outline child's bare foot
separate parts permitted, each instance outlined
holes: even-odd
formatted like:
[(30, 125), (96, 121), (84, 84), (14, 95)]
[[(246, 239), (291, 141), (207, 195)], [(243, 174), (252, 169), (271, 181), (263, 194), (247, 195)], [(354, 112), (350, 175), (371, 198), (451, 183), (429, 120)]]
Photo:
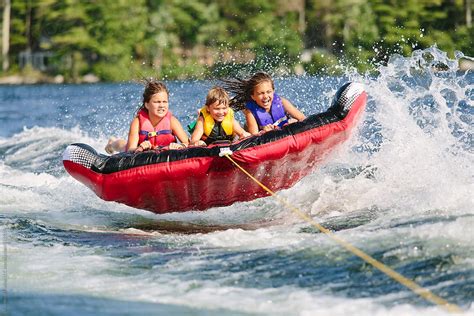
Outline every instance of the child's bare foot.
[(111, 154), (115, 153), (114, 142), (118, 139), (115, 137), (110, 137), (106, 146), (105, 145), (105, 150), (108, 154), (112, 155)]

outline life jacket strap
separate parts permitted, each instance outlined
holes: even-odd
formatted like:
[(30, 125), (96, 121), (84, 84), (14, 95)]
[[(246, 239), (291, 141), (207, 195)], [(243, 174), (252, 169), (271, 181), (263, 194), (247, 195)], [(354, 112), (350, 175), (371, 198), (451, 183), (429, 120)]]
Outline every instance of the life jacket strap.
[(159, 135), (170, 134), (172, 134), (172, 131), (170, 130), (165, 130), (155, 131), (149, 132), (141, 130), (139, 133), (141, 135), (146, 135), (148, 139), (152, 137), (155, 137)]

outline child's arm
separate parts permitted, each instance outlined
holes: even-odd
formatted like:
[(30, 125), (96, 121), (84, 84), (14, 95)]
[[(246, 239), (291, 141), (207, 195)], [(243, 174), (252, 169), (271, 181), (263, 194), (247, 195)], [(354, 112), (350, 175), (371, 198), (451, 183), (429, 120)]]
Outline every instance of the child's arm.
[(239, 135), (239, 139), (244, 138), (252, 135), (246, 131), (242, 128), (237, 120), (233, 119), (233, 131), (238, 137)]
[(288, 100), (284, 98), (281, 98), (282, 102), (284, 108), (286, 113), (287, 113), (292, 117), (299, 121), (301, 121), (305, 119), (306, 117)]
[(246, 120), (247, 128), (250, 133), (254, 135), (257, 135), (259, 132), (258, 125), (255, 118), (250, 110), (246, 109), (244, 112)]
[(126, 149), (127, 148), (128, 151), (135, 151), (137, 148), (139, 144), (138, 145), (139, 137), (139, 120), (136, 116), (132, 121), (130, 126)]
[(172, 116), (171, 121), (171, 128), (173, 135), (175, 135), (181, 143), (185, 145), (185, 146), (189, 145), (189, 140), (187, 135), (182, 126), (176, 117)]
[(201, 137), (203, 136), (204, 132), (204, 118), (201, 116), (200, 116), (197, 121), (195, 128), (191, 136), (190, 146), (191, 145), (202, 146), (206, 146), (205, 142), (201, 141)]

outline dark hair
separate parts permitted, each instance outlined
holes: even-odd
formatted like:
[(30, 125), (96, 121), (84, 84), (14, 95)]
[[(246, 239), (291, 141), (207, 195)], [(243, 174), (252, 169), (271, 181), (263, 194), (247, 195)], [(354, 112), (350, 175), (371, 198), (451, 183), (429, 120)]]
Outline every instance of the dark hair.
[(233, 109), (237, 111), (241, 110), (245, 108), (245, 103), (250, 100), (256, 86), (264, 82), (271, 82), (273, 90), (274, 88), (274, 83), (272, 77), (268, 74), (264, 72), (257, 72), (249, 79), (242, 79), (238, 78), (234, 79), (225, 79), (221, 80), (223, 83), (223, 87), (235, 95), (230, 101), (230, 105)]
[(162, 82), (152, 79), (144, 79), (145, 84), (145, 88), (143, 94), (143, 98), (142, 103), (137, 112), (145, 108), (145, 103), (149, 101), (154, 94), (165, 91), (169, 97), (169, 92), (165, 84)]

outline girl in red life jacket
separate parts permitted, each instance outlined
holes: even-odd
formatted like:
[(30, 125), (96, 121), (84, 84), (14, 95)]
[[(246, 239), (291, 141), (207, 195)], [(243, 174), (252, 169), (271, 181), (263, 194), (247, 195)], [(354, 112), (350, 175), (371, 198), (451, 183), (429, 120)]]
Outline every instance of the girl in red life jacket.
[[(105, 149), (110, 155), (115, 151), (129, 151), (136, 152), (150, 150), (167, 146), (171, 149), (177, 149), (186, 147), (189, 143), (187, 135), (180, 123), (172, 114), (168, 109), (169, 107), (168, 103), (169, 93), (167, 87), (161, 82), (151, 80), (147, 82), (143, 95), (143, 105), (138, 109), (136, 117), (131, 122), (127, 143), (125, 140), (112, 138), (109, 141)], [(178, 138), (181, 144), (176, 143), (176, 138)]]
[(247, 130), (252, 134), (257, 134), (261, 131), (269, 131), (297, 121), (303, 121), (305, 117), (290, 101), (275, 94), (274, 83), (270, 75), (264, 72), (258, 72), (249, 79), (238, 79), (224, 80), (224, 87), (235, 94), (231, 101), (231, 107), (237, 110), (243, 109), (246, 119)]
[(217, 141), (232, 141), (236, 135), (240, 138), (243, 138), (251, 135), (243, 129), (235, 119), (233, 110), (229, 106), (229, 97), (226, 91), (220, 87), (213, 87), (207, 94), (205, 105), (199, 110), (199, 116), (193, 131), (192, 134), (190, 144), (196, 146), (206, 146)]

